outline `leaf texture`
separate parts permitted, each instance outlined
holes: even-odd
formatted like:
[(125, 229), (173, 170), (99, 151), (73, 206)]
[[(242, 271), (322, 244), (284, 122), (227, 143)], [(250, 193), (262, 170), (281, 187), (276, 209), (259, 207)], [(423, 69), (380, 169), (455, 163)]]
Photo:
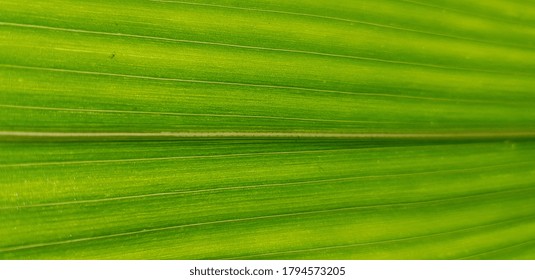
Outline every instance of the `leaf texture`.
[(274, 0), (236, 1), (228, 0), (176, 1), (172, 0), (88, 1), (53, 0), (41, 2), (1, 1), (0, 19), (0, 259), (533, 259), (535, 255), (535, 78), (535, 5), (529, 1), (389, 0), (374, 1)]

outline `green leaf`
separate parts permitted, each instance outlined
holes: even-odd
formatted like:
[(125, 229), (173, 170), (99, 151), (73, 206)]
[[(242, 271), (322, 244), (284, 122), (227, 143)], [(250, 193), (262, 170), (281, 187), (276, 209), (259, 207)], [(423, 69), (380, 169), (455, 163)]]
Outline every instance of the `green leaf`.
[(80, 1), (62, 0), (30, 2), (3, 0), (0, 6), (0, 259), (533, 259), (535, 255), (535, 103), (535, 5), (522, 1), (484, 1), (437, 0), (424, 2), (399, 0), (359, 1), (201, 0), (197, 1), (149, 0)]

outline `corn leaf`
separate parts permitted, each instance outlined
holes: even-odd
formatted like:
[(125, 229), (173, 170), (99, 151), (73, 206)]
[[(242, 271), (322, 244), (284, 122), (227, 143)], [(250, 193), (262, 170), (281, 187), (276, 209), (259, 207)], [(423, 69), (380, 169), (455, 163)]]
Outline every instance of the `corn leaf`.
[(0, 259), (533, 259), (535, 255), (535, 62), (535, 5), (529, 1), (391, 0), (369, 1), (281, 0), (128, 0), (57, 0), (26, 2), (2, 0), (0, 11)]

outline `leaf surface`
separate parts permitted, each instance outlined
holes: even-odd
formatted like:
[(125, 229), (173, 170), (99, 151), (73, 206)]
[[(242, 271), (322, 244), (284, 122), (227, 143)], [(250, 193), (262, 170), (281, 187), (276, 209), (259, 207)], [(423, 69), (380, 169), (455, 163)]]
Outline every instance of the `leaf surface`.
[(416, 1), (333, 1), (313, 0), (198, 1), (146, 0), (84, 1), (56, 0), (28, 3), (12, 0), (2, 0), (0, 16), (0, 259), (516, 259), (532, 259), (535, 255), (535, 94), (535, 6), (525, 1), (488, 1), (481, 3), (452, 0)]

